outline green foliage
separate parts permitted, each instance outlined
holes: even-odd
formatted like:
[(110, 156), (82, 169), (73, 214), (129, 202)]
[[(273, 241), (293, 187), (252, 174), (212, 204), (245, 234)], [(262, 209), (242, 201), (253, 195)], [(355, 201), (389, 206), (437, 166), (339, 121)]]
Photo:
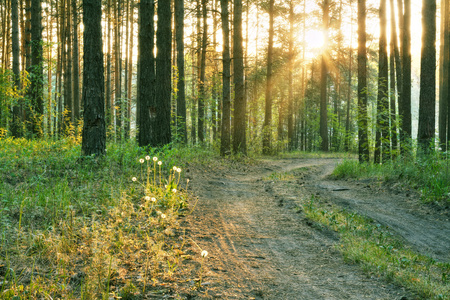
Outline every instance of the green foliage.
[(382, 165), (374, 164), (360, 164), (356, 161), (352, 160), (347, 160), (339, 164), (333, 172), (333, 176), (337, 178), (375, 178), (387, 182), (400, 182), (406, 187), (412, 188), (419, 191), (424, 202), (431, 202), (435, 201), (450, 204), (450, 163), (446, 153), (435, 153), (434, 155), (420, 157), (414, 160), (400, 158), (387, 162)]
[(337, 249), (342, 252), (346, 259), (361, 265), (366, 272), (380, 276), (413, 290), (424, 299), (450, 299), (450, 282), (447, 278), (450, 274), (450, 264), (437, 262), (429, 257), (418, 254), (407, 247), (385, 227), (357, 214), (342, 210), (337, 207), (326, 207), (313, 197), (310, 201), (303, 206), (306, 216), (319, 224), (338, 232), (341, 237)]
[[(8, 274), (0, 274), (0, 299), (44, 298), (77, 299), (106, 299), (118, 297), (125, 299), (141, 299), (144, 292), (158, 285), (158, 280), (169, 280), (184, 270), (178, 267), (183, 260), (185, 239), (180, 239), (179, 216), (191, 212), (190, 197), (185, 191), (187, 187), (182, 178), (182, 168), (173, 168), (174, 161), (205, 161), (211, 150), (168, 147), (157, 149), (141, 149), (133, 142), (107, 145), (107, 156), (100, 158), (80, 157), (81, 149), (76, 139), (68, 138), (60, 141), (15, 139), (3, 136), (0, 140), (0, 240), (0, 267), (4, 264), (8, 266)], [(25, 273), (19, 270), (31, 270)]]

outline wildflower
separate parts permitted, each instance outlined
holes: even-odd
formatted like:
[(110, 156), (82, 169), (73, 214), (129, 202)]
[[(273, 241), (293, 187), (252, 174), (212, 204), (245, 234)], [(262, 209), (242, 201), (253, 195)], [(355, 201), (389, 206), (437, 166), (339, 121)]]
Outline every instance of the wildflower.
[(208, 254), (209, 253), (205, 250), (204, 249), (201, 253), (202, 258), (203, 257), (206, 257)]
[(132, 177), (132, 181), (134, 182), (138, 180), (137, 179), (136, 177)]
[(172, 188), (172, 192), (175, 193), (178, 191), (174, 188), (173, 190)]
[(153, 157), (153, 161), (155, 162), (159, 159), (157, 157)]
[(158, 165), (161, 166), (162, 165), (162, 161), (158, 161)]
[(181, 172), (181, 168), (177, 168), (176, 172), (177, 171), (179, 174)]
[(152, 202), (156, 202), (156, 198), (154, 197), (152, 197), (151, 200)]
[(177, 169), (176, 165), (175, 167), (174, 165), (173, 170), (176, 171)]
[(145, 160), (148, 160), (146, 161), (150, 160), (150, 156), (147, 155), (145, 158)]
[(149, 202), (150, 198), (149, 196), (145, 196), (144, 198), (147, 202), (148, 200)]
[(164, 218), (165, 220), (166, 216), (165, 214), (161, 214), (160, 216), (163, 220)]
[(144, 159), (141, 158), (139, 161), (141, 164), (144, 163)]

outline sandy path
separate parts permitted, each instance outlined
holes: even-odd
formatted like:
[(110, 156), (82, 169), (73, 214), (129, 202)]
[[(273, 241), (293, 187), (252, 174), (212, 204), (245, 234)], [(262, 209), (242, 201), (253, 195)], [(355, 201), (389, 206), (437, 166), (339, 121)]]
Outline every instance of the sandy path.
[[(189, 233), (201, 248), (209, 251), (203, 281), (206, 291), (193, 293), (191, 298), (244, 299), (414, 299), (411, 295), (400, 288), (386, 283), (376, 278), (368, 278), (358, 266), (346, 264), (335, 247), (338, 239), (335, 233), (328, 231), (318, 231), (311, 227), (311, 223), (293, 209), (299, 203), (301, 198), (313, 193), (329, 194), (330, 199), (334, 197), (332, 185), (337, 183), (324, 180), (323, 176), (332, 170), (337, 161), (328, 159), (314, 160), (289, 159), (291, 160), (268, 161), (256, 166), (245, 169), (210, 170), (192, 167), (189, 173), (193, 190), (200, 200), (195, 211), (187, 220), (191, 229)], [(296, 169), (302, 167), (312, 167), (317, 171), (311, 176), (300, 178), (294, 186), (279, 186), (276, 182), (261, 179), (275, 172), (282, 172)]]

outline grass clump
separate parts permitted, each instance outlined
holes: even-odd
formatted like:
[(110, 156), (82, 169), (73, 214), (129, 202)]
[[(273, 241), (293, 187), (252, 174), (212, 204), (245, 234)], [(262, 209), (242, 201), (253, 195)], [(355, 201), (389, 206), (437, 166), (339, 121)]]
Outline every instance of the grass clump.
[(326, 208), (313, 197), (310, 202), (304, 205), (303, 209), (307, 217), (317, 223), (338, 232), (341, 238), (337, 247), (343, 254), (346, 259), (361, 264), (366, 272), (377, 275), (406, 287), (425, 299), (450, 299), (450, 264), (438, 262), (429, 257), (416, 253), (407, 247), (386, 228), (365, 217), (336, 207)]
[(373, 164), (361, 164), (354, 160), (347, 160), (339, 164), (333, 172), (333, 176), (338, 179), (349, 178), (374, 178), (389, 183), (399, 183), (405, 188), (417, 190), (420, 194), (423, 201), (427, 203), (433, 202), (442, 204), (447, 207), (450, 206), (450, 164), (449, 160), (437, 154), (435, 156), (418, 158), (414, 161), (403, 159), (388, 161), (381, 165)]
[(108, 145), (106, 157), (100, 158), (80, 157), (80, 146), (72, 141), (35, 141), (4, 139), (0, 141), (0, 176), (7, 179), (0, 182), (0, 299), (137, 299), (151, 295), (177, 294), (177, 285), (191, 276), (198, 277), (182, 265), (192, 258), (192, 251), (187, 250), (187, 238), (180, 224), (183, 216), (189, 213), (195, 204), (187, 192), (187, 184), (182, 178), (182, 167), (173, 167), (174, 157), (184, 161), (189, 154), (186, 150), (162, 149), (152, 149), (145, 153), (133, 143)]

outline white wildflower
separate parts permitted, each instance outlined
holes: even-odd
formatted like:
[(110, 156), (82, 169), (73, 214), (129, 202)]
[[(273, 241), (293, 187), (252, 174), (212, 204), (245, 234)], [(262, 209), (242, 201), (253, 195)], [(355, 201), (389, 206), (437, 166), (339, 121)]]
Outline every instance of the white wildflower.
[(208, 254), (209, 253), (205, 250), (204, 249), (201, 253), (202, 258), (203, 257), (206, 257)]

